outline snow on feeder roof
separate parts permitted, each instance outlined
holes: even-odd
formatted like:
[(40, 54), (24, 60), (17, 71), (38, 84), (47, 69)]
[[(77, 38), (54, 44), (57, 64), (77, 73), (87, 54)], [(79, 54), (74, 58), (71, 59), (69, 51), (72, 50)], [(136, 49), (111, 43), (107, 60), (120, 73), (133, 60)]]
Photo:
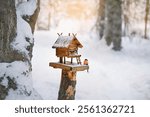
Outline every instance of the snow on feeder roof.
[(77, 35), (73, 34), (71, 37), (70, 33), (68, 36), (62, 36), (62, 34), (58, 34), (59, 36), (56, 41), (52, 47), (53, 48), (68, 48), (71, 44), (72, 46), (72, 44), (77, 46), (78, 47), (82, 48), (83, 46), (78, 40), (75, 36)]

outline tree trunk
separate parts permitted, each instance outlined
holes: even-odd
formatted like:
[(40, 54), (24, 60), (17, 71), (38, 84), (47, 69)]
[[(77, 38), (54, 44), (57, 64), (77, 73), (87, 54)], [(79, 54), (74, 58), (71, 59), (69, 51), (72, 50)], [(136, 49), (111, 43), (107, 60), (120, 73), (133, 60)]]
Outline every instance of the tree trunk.
[[(27, 23), (28, 21), (28, 25), (29, 24), (31, 28), (32, 33), (33, 35), (35, 30), (35, 26), (40, 10), (40, 0), (37, 0), (37, 7), (33, 14), (34, 15), (28, 16), (26, 15), (21, 17), (26, 21)], [(27, 49), (29, 51), (30, 59), (31, 61), (32, 57), (32, 52), (34, 44), (35, 43), (30, 43), (30, 44)], [(31, 0), (26, 0), (29, 1)]]
[(123, 16), (123, 21), (124, 27), (123, 32), (123, 36), (129, 36), (129, 30), (130, 20), (130, 16), (131, 12), (130, 14), (130, 8), (131, 0), (125, 0), (123, 4), (123, 13), (124, 11)]
[(10, 43), (12, 42), (16, 35), (16, 13), (15, 4), (15, 0), (0, 0), (0, 62), (11, 62), (17, 59), (21, 60), (23, 59), (20, 54), (19, 54), (15, 51), (12, 50)]
[(58, 100), (74, 100), (75, 99), (75, 95), (76, 81), (76, 71), (72, 71), (62, 70), (62, 73), (60, 86), (58, 98)]
[[(40, 11), (40, 0), (37, 0), (37, 7), (33, 15), (31, 16), (24, 16), (22, 17), (25, 21), (29, 23), (30, 27), (31, 27), (32, 33), (34, 33), (35, 27), (36, 22)], [(29, 1), (31, 0), (27, 0)]]
[(105, 37), (107, 44), (107, 45), (111, 45), (112, 42), (113, 44), (113, 49), (117, 51), (120, 50), (121, 50), (121, 41), (122, 25), (122, 21), (121, 14), (122, 16), (121, 0), (106, 0), (106, 15), (107, 19), (106, 24)]
[[(30, 57), (27, 57), (22, 51), (22, 53), (17, 51), (20, 51), (16, 49), (17, 50), (12, 49), (12, 45), (11, 45), (13, 41), (16, 41), (15, 37), (17, 32), (16, 33), (17, 20), (16, 15), (15, 0), (0, 0), (0, 99), (6, 99), (7, 94), (8, 96), (9, 91), (14, 91), (14, 93), (10, 93), (14, 96), (8, 98), (17, 98), (21, 97), (20, 95), (22, 95), (27, 98), (31, 96), (31, 98), (36, 97), (37, 95), (32, 87), (30, 86), (31, 82), (31, 72), (32, 68), (31, 63), (32, 53), (33, 43), (29, 42), (29, 41), (31, 37), (24, 37), (20, 38), (23, 40), (23, 39), (27, 41), (30, 45), (25, 49), (29, 52)], [(30, 16), (29, 23), (32, 29), (32, 32), (34, 32), (34, 28), (37, 17), (38, 16), (34, 14), (36, 13), (36, 10), (32, 16)], [(21, 81), (26, 81), (26, 83), (25, 83)], [(9, 71), (13, 73), (11, 73), (7, 72)], [(18, 66), (20, 67), (18, 70)], [(18, 64), (18, 65), (15, 64), (19, 63)], [(4, 81), (5, 83), (5, 84), (3, 83)]]
[(149, 38), (147, 36), (147, 27), (148, 21), (149, 9), (149, 0), (146, 0), (146, 3), (145, 14), (146, 12), (145, 17), (145, 24), (144, 37), (145, 39)]
[[(19, 58), (19, 55), (21, 60), (22, 60), (22, 58), (21, 54), (18, 54), (17, 51), (12, 50), (11, 45), (10, 45), (14, 38), (15, 38), (16, 34), (16, 29), (17, 25), (15, 4), (15, 0), (0, 0), (0, 62), (12, 62)], [(15, 90), (17, 87), (13, 78), (12, 80), (8, 75), (7, 77), (5, 73), (4, 76), (1, 76), (0, 79), (0, 99), (5, 99), (5, 98), (8, 94), (9, 89), (11, 89), (11, 88)], [(8, 87), (6, 87), (3, 85), (1, 83), (4, 80), (5, 76), (8, 81)]]
[(32, 33), (34, 33), (35, 27), (36, 22), (40, 11), (40, 0), (37, 0), (37, 8), (34, 13), (31, 17), (29, 23), (31, 27)]
[(99, 14), (99, 17), (98, 15), (99, 18), (98, 17), (99, 26), (99, 34), (101, 40), (104, 35), (104, 30), (105, 26), (104, 28), (105, 22), (105, 0), (100, 0), (99, 11), (98, 10)]

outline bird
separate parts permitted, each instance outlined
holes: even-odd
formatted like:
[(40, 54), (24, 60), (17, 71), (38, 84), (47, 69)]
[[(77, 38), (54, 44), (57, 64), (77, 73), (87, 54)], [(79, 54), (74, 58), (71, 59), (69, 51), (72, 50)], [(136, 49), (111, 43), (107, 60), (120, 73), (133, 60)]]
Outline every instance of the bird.
[(83, 65), (88, 65), (88, 59), (85, 59), (83, 63)]
[[(85, 59), (83, 63), (83, 65), (89, 65), (88, 60), (89, 59)], [(87, 69), (87, 72), (89, 72), (89, 69)]]

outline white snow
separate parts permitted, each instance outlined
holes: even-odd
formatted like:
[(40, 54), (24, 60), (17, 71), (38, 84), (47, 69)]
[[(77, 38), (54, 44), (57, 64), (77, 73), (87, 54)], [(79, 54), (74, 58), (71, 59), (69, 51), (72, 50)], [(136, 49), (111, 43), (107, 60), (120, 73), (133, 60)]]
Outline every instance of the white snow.
[[(93, 99), (150, 99), (150, 71), (149, 73), (150, 65), (150, 41), (139, 38), (135, 38), (131, 40), (127, 38), (123, 38), (123, 48), (121, 52), (114, 52), (111, 47), (107, 47), (104, 40), (100, 41), (97, 38), (95, 33), (93, 31), (90, 35), (88, 32), (80, 33), (78, 32), (77, 38), (82, 42), (83, 48), (79, 52), (82, 56), (81, 55), (82, 62), (86, 57), (89, 61), (90, 70), (89, 68), (89, 73), (85, 72), (87, 71), (77, 73), (76, 100)], [(32, 62), (33, 66), (33, 83), (34, 87), (42, 97), (44, 99), (57, 99), (60, 82), (61, 76), (61, 70), (49, 67), (49, 62), (58, 62), (58, 59), (55, 54), (55, 50), (51, 48), (53, 44), (57, 38), (57, 29), (51, 29), (51, 31), (39, 31), (35, 32), (35, 44), (33, 54), (33, 58)]]
[(34, 12), (37, 6), (36, 5), (36, 0), (29, 0), (28, 2), (24, 2), (18, 5), (16, 9), (18, 10), (16, 11), (19, 11), (21, 16), (26, 15), (27, 15), (31, 16)]
[[(31, 45), (29, 44), (33, 42), (33, 36), (31, 32), (31, 29), (28, 23), (22, 19), (19, 13), (17, 11), (17, 35), (15, 39), (11, 44), (13, 48), (13, 49), (17, 50), (22, 53), (24, 53), (28, 58), (28, 51), (26, 50), (27, 46)], [(26, 41), (25, 37), (28, 37), (29, 38), (29, 42)]]
[(0, 63), (0, 77), (4, 77), (2, 84), (6, 87), (8, 87), (8, 81), (7, 77), (9, 76), (11, 79), (15, 79), (16, 84), (17, 82), (17, 87), (19, 87), (15, 90), (11, 89), (10, 90), (7, 97), (5, 98), (8, 99), (16, 99), (14, 100), (19, 99), (41, 99), (41, 98), (38, 94), (33, 88), (32, 86), (31, 73), (29, 70), (29, 66), (28, 63), (19, 61), (15, 61), (17, 62), (7, 63)]
[(74, 37), (72, 36), (59, 36), (55, 43), (54, 42), (53, 48), (62, 47), (68, 47), (70, 43)]
[[(8, 86), (8, 79), (4, 79), (6, 80), (2, 80), (1, 84), (6, 87)], [(1, 75), (1, 77), (2, 77), (2, 76)]]
[[(28, 45), (29, 47), (30, 43), (33, 43), (33, 37), (30, 26), (23, 18), (22, 20), (22, 15), (27, 15), (29, 16), (33, 14), (35, 9), (36, 9), (36, 0), (31, 0), (28, 2), (24, 2), (18, 5), (17, 8), (17, 12), (16, 10), (17, 16), (17, 35), (15, 39), (11, 44), (13, 49), (17, 50), (22, 53), (23, 53), (28, 57), (29, 57), (28, 53), (29, 53), (26, 49)], [(28, 38), (28, 40), (25, 39)]]

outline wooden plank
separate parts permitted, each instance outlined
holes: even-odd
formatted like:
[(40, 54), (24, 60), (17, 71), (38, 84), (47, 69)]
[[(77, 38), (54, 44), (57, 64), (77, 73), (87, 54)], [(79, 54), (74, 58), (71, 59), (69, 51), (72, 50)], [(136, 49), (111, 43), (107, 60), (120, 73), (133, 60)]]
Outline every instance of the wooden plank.
[(66, 56), (69, 58), (81, 57), (81, 55), (68, 55), (70, 56)]
[(53, 62), (49, 63), (49, 67), (50, 66), (54, 68), (58, 68), (66, 70), (70, 70), (70, 67), (66, 66), (62, 63), (51, 63)]
[(59, 57), (63, 57), (68, 55), (68, 49), (66, 48), (56, 48), (56, 56)]
[(65, 70), (78, 71), (82, 71), (90, 69), (89, 68), (89, 66), (87, 65), (76, 65), (78, 64), (73, 65), (61, 64), (63, 63), (50, 62), (49, 65), (50, 66), (54, 68), (59, 68)]

